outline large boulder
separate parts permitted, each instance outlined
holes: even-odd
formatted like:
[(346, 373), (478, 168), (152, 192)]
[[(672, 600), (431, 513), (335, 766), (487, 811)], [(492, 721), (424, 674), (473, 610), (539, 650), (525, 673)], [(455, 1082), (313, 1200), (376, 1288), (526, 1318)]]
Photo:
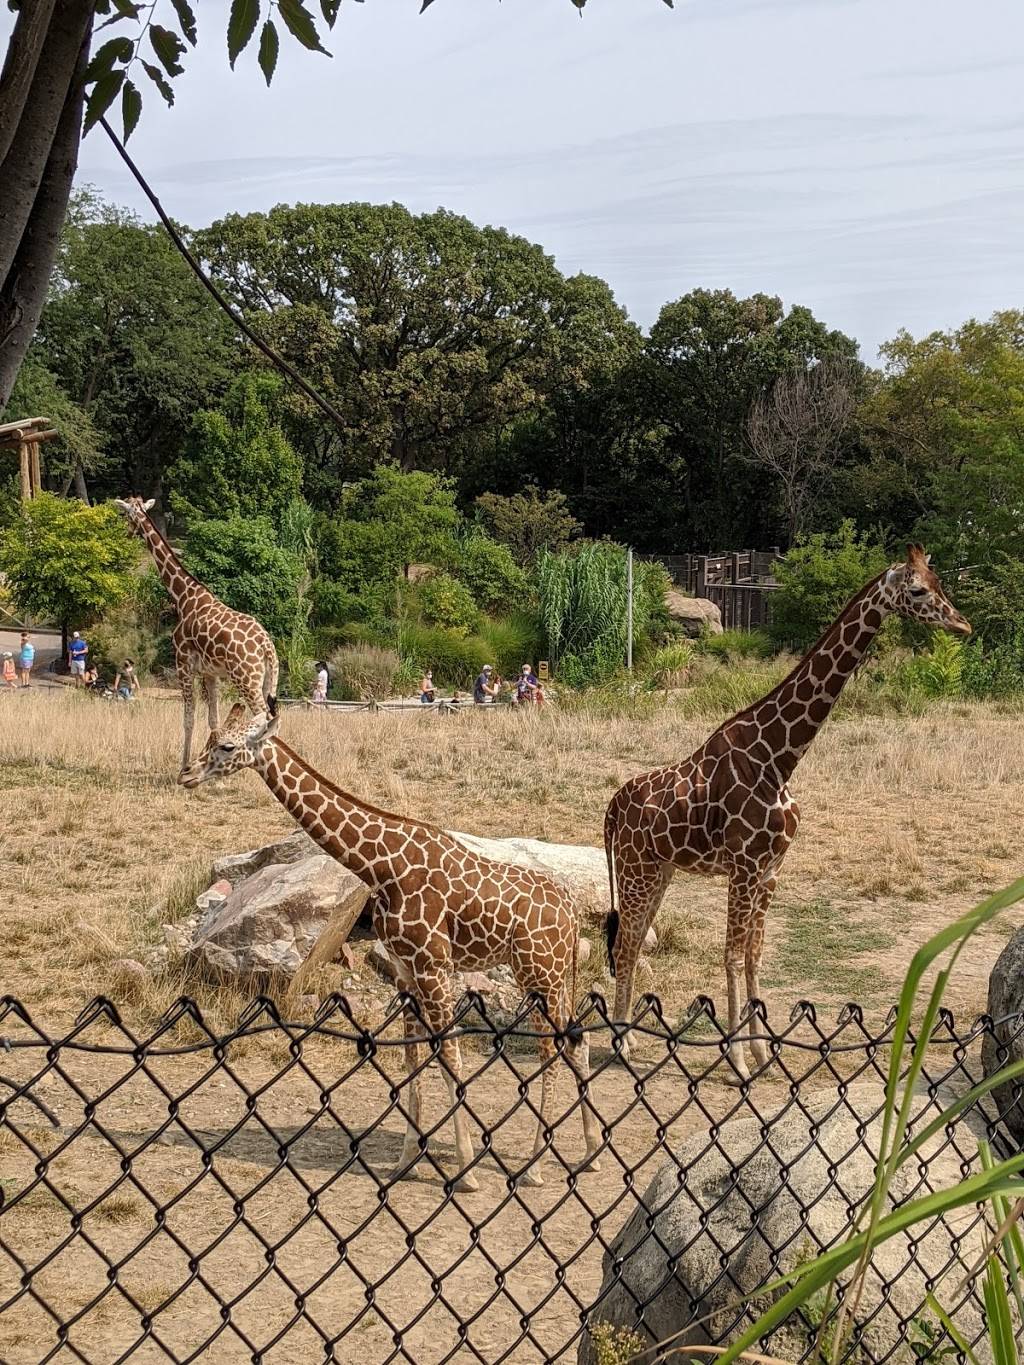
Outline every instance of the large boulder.
[(233, 886), (271, 864), (290, 864), (309, 857), (322, 854), (319, 846), (303, 829), (297, 829), (286, 837), (269, 844), (237, 854), (223, 856), (212, 864), (213, 881), (226, 880)]
[(326, 939), (316, 960), (333, 960), (369, 898), (369, 889), (358, 877), (327, 854), (317, 853), (286, 863), (269, 863), (237, 883), (224, 901), (214, 903), (202, 917), (186, 955), (190, 961), (219, 977), (293, 976), (322, 936)]
[(678, 588), (673, 587), (666, 590), (665, 603), (670, 618), (680, 624), (687, 635), (694, 638), (703, 633), (718, 635), (723, 634), (723, 628), (720, 609), (717, 604), (705, 598), (691, 597)]
[(569, 891), (581, 912), (606, 914), (609, 902), (608, 868), (604, 850), (588, 846), (557, 844), (526, 838), (488, 838), (452, 831), (450, 836), (475, 852), (488, 858), (547, 874)]
[[(725, 1122), (710, 1143), (706, 1131), (691, 1137), (663, 1164), (605, 1254), (602, 1292), (590, 1320), (634, 1331), (648, 1344), (674, 1337), (680, 1346), (716, 1343), (733, 1338), (752, 1320), (736, 1304), (772, 1279), (842, 1238), (849, 1228), (851, 1208), (872, 1188), (880, 1134), (881, 1088), (864, 1085), (851, 1088), (839, 1108), (834, 1092), (791, 1108), (771, 1126), (767, 1141), (761, 1117)], [(857, 1319), (866, 1358), (880, 1360), (905, 1343), (915, 1318), (926, 1317), (927, 1280), (952, 1266), (942, 1286), (952, 1292), (982, 1249), (984, 1229), (975, 1225), (972, 1210), (948, 1222), (933, 1221), (883, 1243), (874, 1253)], [(958, 1121), (955, 1146), (943, 1131), (895, 1175), (889, 1206), (928, 1192), (921, 1184), (920, 1159), (928, 1163), (927, 1183), (933, 1190), (961, 1183), (968, 1160), (978, 1169), (978, 1138), (986, 1136), (985, 1123), (973, 1111)], [(770, 1339), (766, 1349), (775, 1357), (797, 1361), (814, 1340), (804, 1323), (791, 1321)], [(981, 1323), (970, 1301), (957, 1314), (958, 1327), (971, 1340)], [(578, 1349), (579, 1365), (596, 1365), (596, 1352), (587, 1334)], [(680, 1353), (663, 1357), (679, 1365), (686, 1358)], [(956, 1098), (951, 1092), (938, 1097), (943, 1106)], [(750, 1313), (768, 1306), (754, 1299)], [(642, 1325), (637, 1304), (647, 1302)]]
[[(998, 956), (989, 978), (987, 1012), (994, 1022), (983, 1034), (982, 1061), (986, 1077), (991, 1077), (1008, 1065), (1024, 1060), (1024, 1046), (1020, 1018), (1024, 1010), (1024, 928), (1017, 930)], [(1024, 1078), (1018, 1077), (1013, 1081), (994, 1088), (993, 1099), (1005, 1125), (1018, 1143), (1024, 1143)]]

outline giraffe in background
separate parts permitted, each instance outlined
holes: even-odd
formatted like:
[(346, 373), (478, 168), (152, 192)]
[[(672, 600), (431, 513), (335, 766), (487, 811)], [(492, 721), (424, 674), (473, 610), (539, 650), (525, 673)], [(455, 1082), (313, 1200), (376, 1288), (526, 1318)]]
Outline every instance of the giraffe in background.
[[(244, 708), (235, 705), (222, 732), (211, 735), (201, 756), (178, 780), (188, 788), (251, 766), (293, 817), (324, 850), (360, 877), (374, 891), (373, 928), (395, 963), (398, 984), (416, 1003), (419, 1013), (406, 1009), (405, 1030), (409, 1096), (407, 1127), (396, 1176), (408, 1175), (420, 1157), (423, 1134), (420, 1125), (421, 1100), (420, 1039), (424, 1029), (433, 1035), (449, 1029), (453, 1016), (451, 972), (510, 965), (521, 990), (541, 997), (547, 1017), (534, 1016), (542, 1062), (542, 1096), (532, 1156), (518, 1178), (524, 1184), (542, 1184), (536, 1164), (545, 1146), (544, 1129), (551, 1119), (555, 1081), (552, 1064), (557, 1048), (550, 1027), (569, 1036), (562, 1054), (578, 1081), (586, 1152), (583, 1165), (595, 1171), (602, 1138), (587, 1096), (589, 1053), (587, 1034), (573, 1024), (580, 926), (569, 894), (546, 875), (479, 856), (437, 827), (375, 808), (334, 786), (277, 737), (278, 716), (268, 717), (259, 734), (246, 727)], [(458, 1188), (478, 1189), (466, 1110), (456, 1096), (463, 1077), (458, 1037), (447, 1037), (440, 1045), (440, 1057), (452, 1104), (459, 1169)]]
[[(642, 774), (625, 783), (613, 797), (605, 815), (604, 836), (612, 898), (607, 927), (609, 959), (616, 982), (614, 1019), (630, 1022), (635, 969), (641, 947), (676, 869), (729, 878), (725, 957), (732, 1084), (750, 1079), (740, 1034), (742, 977), (748, 1003), (759, 998), (759, 974), (766, 920), (781, 864), (797, 831), (800, 812), (788, 789), (789, 780), (887, 616), (892, 614), (965, 636), (972, 628), (950, 602), (921, 545), (909, 545), (906, 561), (892, 565), (858, 592), (791, 673), (765, 697), (726, 721), (683, 763)], [(768, 1063), (764, 1041), (751, 1038), (750, 1050), (757, 1069)]]
[(218, 679), (227, 678), (235, 685), (253, 717), (269, 717), (269, 700), (276, 696), (279, 668), (275, 645), (265, 628), (253, 618), (229, 608), (185, 570), (171, 547), (147, 514), (155, 503), (134, 496), (126, 500), (116, 499), (116, 505), (125, 513), (133, 530), (147, 544), (161, 579), (172, 600), (178, 619), (172, 637), (176, 660), (176, 670), (184, 708), (184, 730), (181, 772), (190, 764), (197, 683), (201, 684), (206, 698), (210, 732), (219, 730)]

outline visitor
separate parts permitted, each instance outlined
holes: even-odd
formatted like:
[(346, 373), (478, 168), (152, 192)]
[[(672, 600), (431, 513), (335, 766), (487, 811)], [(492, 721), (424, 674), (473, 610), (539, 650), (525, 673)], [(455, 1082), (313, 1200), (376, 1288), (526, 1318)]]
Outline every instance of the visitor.
[(73, 634), (68, 656), (70, 671), (76, 687), (80, 687), (86, 684), (86, 669), (89, 647), (87, 642), (77, 630)]
[(420, 698), (421, 704), (428, 705), (433, 704), (436, 698), (436, 694), (432, 676), (432, 670), (428, 668), (424, 673), (421, 679), (420, 688)]
[(322, 704), (326, 702), (329, 688), (329, 677), (326, 661), (318, 661), (316, 665), (316, 678), (312, 698), (313, 704)]
[(532, 704), (538, 701), (539, 681), (533, 672), (532, 665), (528, 663), (524, 663), (516, 683), (515, 699), (518, 704)]
[(485, 664), (474, 685), (473, 699), (475, 704), (492, 704), (500, 689), (501, 683), (500, 677), (492, 680), (493, 666), (489, 664)]
[(12, 651), (5, 651), (3, 655), (2, 666), (2, 679), (4, 687), (13, 690), (17, 689), (16, 673)]
[(29, 687), (31, 670), (34, 664), (35, 648), (28, 631), (22, 631), (21, 636), (18, 660), (19, 678), (20, 685), (24, 688)]
[(115, 675), (114, 684), (114, 691), (116, 695), (125, 700), (130, 700), (141, 691), (132, 659), (126, 659)]

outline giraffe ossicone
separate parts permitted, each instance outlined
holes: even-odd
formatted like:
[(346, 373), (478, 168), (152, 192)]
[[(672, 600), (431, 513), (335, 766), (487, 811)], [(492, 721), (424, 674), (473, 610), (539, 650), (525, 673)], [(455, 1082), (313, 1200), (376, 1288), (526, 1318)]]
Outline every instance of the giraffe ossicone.
[(219, 728), (219, 679), (227, 678), (235, 685), (253, 717), (270, 719), (268, 700), (276, 695), (280, 665), (271, 636), (257, 620), (226, 605), (184, 569), (175, 553), (148, 515), (155, 502), (135, 496), (114, 500), (116, 506), (125, 514), (133, 531), (146, 543), (178, 617), (172, 636), (178, 682), (182, 694), (184, 715), (181, 772), (190, 766), (197, 682), (202, 688), (207, 702), (209, 728), (212, 734)]
[[(751, 1057), (759, 1069), (770, 1059), (763, 1039), (753, 1036), (751, 1003), (759, 1000), (759, 977), (765, 925), (781, 864), (798, 828), (800, 812), (787, 787), (791, 776), (887, 617), (892, 614), (965, 636), (972, 628), (950, 602), (922, 546), (910, 544), (905, 561), (891, 565), (856, 594), (789, 675), (765, 697), (728, 719), (682, 763), (635, 776), (614, 794), (605, 814), (604, 833), (611, 897), (607, 929), (609, 959), (616, 981), (614, 1019), (626, 1025), (631, 1021), (635, 970), (641, 947), (676, 870), (729, 878), (725, 962), (728, 993), (729, 1081), (739, 1083), (750, 1078), (740, 1028), (745, 1016), (740, 995), (745, 994)], [(623, 1041), (623, 1055), (628, 1056), (628, 1035)]]
[[(233, 707), (222, 732), (212, 733), (200, 757), (178, 779), (187, 788), (249, 768), (255, 770), (286, 809), (322, 848), (358, 875), (373, 890), (373, 928), (395, 962), (399, 987), (416, 1003), (405, 1015), (408, 1122), (396, 1176), (411, 1174), (427, 1145), (420, 1124), (422, 1078), (419, 1057), (423, 1029), (435, 1035), (449, 1029), (453, 1019), (452, 972), (510, 965), (522, 992), (540, 997), (547, 1019), (535, 1014), (542, 1065), (542, 1096), (532, 1156), (518, 1177), (523, 1184), (542, 1184), (537, 1164), (547, 1144), (544, 1136), (554, 1102), (556, 1034), (565, 1060), (578, 1082), (585, 1146), (582, 1168), (596, 1169), (601, 1140), (597, 1120), (588, 1100), (589, 1048), (586, 1032), (573, 1026), (579, 939), (578, 919), (568, 893), (546, 875), (479, 856), (436, 827), (372, 807), (325, 779), (277, 736), (279, 718), (274, 700), (255, 735), (240, 704)], [(456, 1095), (463, 1078), (458, 1038), (446, 1037), (438, 1049), (453, 1111), (460, 1189), (477, 1189), (467, 1111)]]

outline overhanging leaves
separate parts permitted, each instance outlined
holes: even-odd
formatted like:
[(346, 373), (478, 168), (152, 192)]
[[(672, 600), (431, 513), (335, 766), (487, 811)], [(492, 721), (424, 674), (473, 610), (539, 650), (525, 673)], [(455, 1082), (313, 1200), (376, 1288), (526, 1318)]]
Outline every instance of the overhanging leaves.
[(197, 30), (195, 16), (187, 0), (171, 0), (184, 36), (190, 45), (195, 46), (197, 41)]
[(87, 100), (83, 130), (86, 134), (108, 110), (120, 91), (125, 78), (125, 71), (121, 70), (104, 72), (94, 84)]
[(173, 77), (182, 74), (183, 70), (179, 60), (185, 49), (182, 41), (177, 34), (159, 25), (154, 24), (149, 27), (150, 40), (154, 51), (168, 75)]
[(252, 38), (260, 12), (260, 0), (232, 0), (227, 36), (229, 63), (233, 69), (236, 59)]
[(174, 104), (174, 90), (159, 68), (151, 63), (142, 61), (142, 65), (150, 80), (155, 84), (166, 103), (170, 106)]
[(279, 48), (279, 38), (274, 24), (269, 20), (264, 24), (261, 34), (258, 59), (268, 87), (271, 83), (276, 66)]
[(142, 97), (138, 89), (131, 80), (125, 80), (122, 90), (122, 112), (123, 134), (126, 144), (137, 125), (142, 111)]
[(312, 15), (301, 0), (279, 0), (278, 7), (281, 16), (292, 35), (308, 50), (318, 51), (330, 55), (321, 45)]

